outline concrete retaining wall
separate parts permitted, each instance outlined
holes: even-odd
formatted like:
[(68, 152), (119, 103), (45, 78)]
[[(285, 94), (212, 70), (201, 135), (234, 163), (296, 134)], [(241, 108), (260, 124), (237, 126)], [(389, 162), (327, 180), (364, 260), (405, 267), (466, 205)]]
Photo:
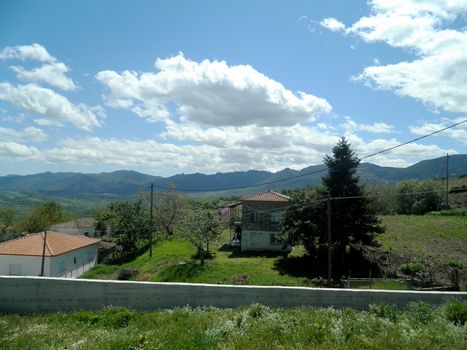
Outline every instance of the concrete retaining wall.
[(367, 309), (369, 304), (386, 303), (402, 307), (412, 301), (423, 301), (435, 305), (444, 303), (452, 299), (467, 300), (467, 293), (453, 292), (384, 291), (374, 290), (328, 289), (297, 287), (247, 286), (214, 285), (179, 283), (162, 283), (91, 280), (72, 280), (68, 279), (12, 276), (0, 276), (0, 313), (27, 313), (82, 310), (87, 309), (99, 309), (105, 305), (122, 306), (137, 310), (151, 310), (188, 306), (212, 306), (222, 308), (230, 308), (257, 303), (273, 307), (291, 307), (306, 306)]

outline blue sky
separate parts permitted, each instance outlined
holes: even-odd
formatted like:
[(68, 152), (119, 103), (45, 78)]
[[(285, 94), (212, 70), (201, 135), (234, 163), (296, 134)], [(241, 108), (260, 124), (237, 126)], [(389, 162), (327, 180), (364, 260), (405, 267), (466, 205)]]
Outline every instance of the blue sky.
[[(131, 169), (162, 176), (195, 172), (210, 173), (252, 169), (279, 170), (286, 167), (298, 169), (319, 163), (341, 136), (346, 136), (360, 156), (389, 147), (464, 119), (467, 113), (467, 38), (466, 25), (467, 1), (375, 0), (371, 1), (197, 1), (86, 1), (72, 2), (2, 1), (0, 5), (0, 175), (60, 171), (96, 172)], [(367, 160), (385, 166), (405, 166), (449, 153), (467, 153), (467, 124), (438, 135)]]

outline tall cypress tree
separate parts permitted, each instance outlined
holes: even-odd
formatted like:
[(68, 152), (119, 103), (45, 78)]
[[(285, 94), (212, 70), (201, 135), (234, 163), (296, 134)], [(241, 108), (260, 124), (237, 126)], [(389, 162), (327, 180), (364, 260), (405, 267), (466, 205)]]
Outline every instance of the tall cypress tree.
[[(335, 262), (339, 264), (344, 268), (346, 251), (347, 246), (352, 243), (361, 243), (367, 245), (371, 245), (375, 243), (375, 235), (384, 232), (384, 228), (369, 204), (369, 199), (364, 197), (359, 198), (337, 199), (332, 200), (331, 205), (332, 238), (335, 255)], [(364, 186), (359, 184), (359, 179), (356, 172), (360, 162), (354, 151), (350, 147), (350, 143), (343, 137), (332, 150), (332, 156), (325, 156), (324, 161), (328, 168), (328, 174), (322, 178), (323, 185), (330, 196), (335, 198), (344, 197), (358, 197), (364, 195)]]

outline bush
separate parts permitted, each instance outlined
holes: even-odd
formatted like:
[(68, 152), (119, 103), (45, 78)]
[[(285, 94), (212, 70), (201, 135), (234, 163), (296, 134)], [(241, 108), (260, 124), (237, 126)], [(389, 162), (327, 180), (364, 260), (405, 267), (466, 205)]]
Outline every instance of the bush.
[(374, 315), (378, 317), (389, 319), (390, 321), (395, 322), (397, 321), (400, 315), (400, 311), (394, 305), (382, 304), (371, 304), (369, 308), (369, 312)]
[(126, 308), (116, 307), (105, 307), (98, 312), (86, 311), (79, 311), (71, 314), (72, 318), (80, 322), (86, 323), (90, 325), (97, 325), (110, 328), (119, 328), (126, 327), (131, 319), (134, 317), (135, 313)]
[(434, 320), (434, 310), (432, 306), (424, 302), (411, 302), (408, 306), (407, 314), (412, 321), (417, 324), (427, 325), (429, 323)]
[(405, 274), (411, 276), (415, 277), (417, 275), (423, 272), (425, 268), (423, 264), (416, 262), (418, 263), (410, 263), (404, 264), (400, 266), (400, 271)]
[(447, 319), (457, 325), (462, 326), (467, 323), (467, 303), (466, 301), (454, 300), (447, 304), (445, 311), (446, 317)]

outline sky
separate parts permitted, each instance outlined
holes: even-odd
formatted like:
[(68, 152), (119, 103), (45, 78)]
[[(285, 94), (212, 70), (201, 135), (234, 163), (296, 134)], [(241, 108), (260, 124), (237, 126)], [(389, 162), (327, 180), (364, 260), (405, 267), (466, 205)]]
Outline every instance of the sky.
[[(358, 156), (363, 156), (420, 136), (467, 118), (467, 0), (280, 1), (276, 0), (196, 1), (182, 0), (126, 1), (41, 1), (5, 0), (0, 2), (0, 175), (66, 171), (94, 173), (126, 169), (162, 176), (199, 172), (206, 174), (254, 169), (276, 171), (286, 168), (300, 169), (319, 163), (343, 135), (347, 138)], [(447, 154), (467, 153), (467, 122), (457, 127), (366, 160), (379, 165), (402, 167)]]

